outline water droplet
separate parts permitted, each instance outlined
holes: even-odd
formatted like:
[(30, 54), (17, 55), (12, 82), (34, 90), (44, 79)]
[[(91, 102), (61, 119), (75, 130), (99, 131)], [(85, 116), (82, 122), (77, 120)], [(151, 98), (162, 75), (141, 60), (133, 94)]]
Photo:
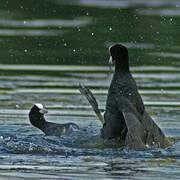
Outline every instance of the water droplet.
[(73, 48), (73, 52), (76, 52), (75, 48), (74, 50)]
[(16, 108), (19, 108), (19, 105), (15, 105)]
[(64, 43), (64, 46), (67, 46), (67, 43)]
[(28, 52), (28, 49), (24, 49), (24, 52)]
[(112, 31), (112, 27), (110, 27), (109, 30)]
[(92, 31), (91, 35), (94, 36), (94, 33)]
[(141, 35), (140, 34), (140, 39), (144, 39), (145, 38)]

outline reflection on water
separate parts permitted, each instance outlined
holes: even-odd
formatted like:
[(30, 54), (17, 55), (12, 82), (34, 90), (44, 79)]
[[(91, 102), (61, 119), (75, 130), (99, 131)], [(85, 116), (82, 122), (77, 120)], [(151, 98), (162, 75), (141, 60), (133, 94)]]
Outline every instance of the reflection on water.
[[(0, 8), (0, 99), (0, 179), (87, 179), (179, 179), (180, 173), (180, 145), (179, 141), (180, 127), (180, 102), (180, 77), (179, 56), (180, 42), (178, 38), (179, 26), (179, 7), (180, 3), (174, 0), (170, 1), (162, 0), (155, 1), (135, 0), (118, 0), (106, 1), (102, 0), (44, 1), (39, 0), (35, 5), (33, 1), (19, 1), (13, 5), (6, 0), (2, 0)], [(81, 96), (78, 90), (79, 83), (89, 86), (95, 95), (102, 111), (105, 107), (107, 92), (112, 75), (107, 64), (108, 55), (107, 51), (109, 46), (117, 42), (125, 45), (129, 48), (130, 56), (131, 70), (136, 81), (148, 112), (175, 144), (167, 149), (152, 149), (141, 152), (134, 151), (123, 148), (114, 141), (103, 141), (99, 136), (101, 125), (85, 98)], [(74, 133), (69, 136), (57, 137), (46, 137), (37, 129), (29, 125), (28, 112), (32, 105), (37, 102), (42, 103), (48, 108), (49, 112), (45, 117), (50, 121), (58, 123), (74, 122), (80, 126), (80, 131)]]

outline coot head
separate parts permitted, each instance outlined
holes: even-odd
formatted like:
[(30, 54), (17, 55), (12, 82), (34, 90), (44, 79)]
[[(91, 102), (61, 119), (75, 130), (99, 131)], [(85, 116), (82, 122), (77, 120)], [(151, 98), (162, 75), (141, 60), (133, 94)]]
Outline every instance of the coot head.
[(47, 109), (41, 104), (37, 103), (38, 104), (34, 104), (29, 113), (29, 116), (31, 124), (35, 126), (40, 128), (40, 126), (43, 125), (41, 124), (45, 122), (44, 115), (44, 114), (48, 113)]
[(48, 109), (44, 108), (44, 106), (42, 104), (38, 103), (36, 104), (34, 104), (30, 111), (30, 114), (35, 114), (33, 115), (41, 116), (49, 112), (46, 110)]
[(116, 70), (129, 70), (128, 55), (128, 51), (126, 47), (120, 44), (116, 44), (114, 45), (109, 48), (110, 56), (109, 63), (115, 63), (115, 66)]

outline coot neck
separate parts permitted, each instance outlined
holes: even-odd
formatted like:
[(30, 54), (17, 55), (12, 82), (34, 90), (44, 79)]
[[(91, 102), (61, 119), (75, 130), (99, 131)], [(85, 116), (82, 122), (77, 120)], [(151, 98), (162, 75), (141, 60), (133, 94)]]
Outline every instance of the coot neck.
[(124, 60), (122, 63), (120, 60), (116, 60), (115, 63), (115, 74), (129, 73), (129, 65), (128, 58), (122, 60)]
[(32, 125), (42, 130), (43, 130), (47, 122), (44, 117), (45, 116), (37, 116), (39, 117), (32, 115), (28, 116), (30, 117), (30, 121)]

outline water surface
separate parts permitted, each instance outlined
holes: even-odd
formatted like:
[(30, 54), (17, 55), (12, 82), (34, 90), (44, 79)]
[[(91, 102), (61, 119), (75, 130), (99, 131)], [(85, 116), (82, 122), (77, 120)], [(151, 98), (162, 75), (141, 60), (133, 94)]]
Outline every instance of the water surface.
[[(148, 2), (143, 0), (129, 1), (116, 0), (112, 1), (88, 0), (67, 1), (53, 0), (39, 1), (35, 3), (29, 0), (13, 3), (3, 0), (0, 9), (0, 101), (0, 179), (117, 179), (179, 179), (180, 173), (180, 145), (179, 141), (180, 127), (180, 91), (179, 30), (179, 2), (174, 0), (170, 2), (161, 0)], [(115, 43), (122, 43), (129, 48), (131, 71), (136, 81), (148, 112), (168, 136), (175, 142), (172, 147), (165, 149), (153, 149), (141, 152), (115, 147), (114, 142), (104, 142), (98, 136), (102, 125), (96, 118), (86, 99), (80, 95), (78, 88), (79, 82), (90, 87), (98, 100), (101, 110), (105, 107), (107, 92), (112, 76), (107, 64), (108, 58), (108, 47)], [(58, 123), (75, 122), (80, 126), (80, 131), (74, 133), (69, 136), (57, 137), (46, 137), (38, 130), (30, 125), (28, 118), (28, 113), (33, 103), (44, 103), (49, 111), (46, 118), (50, 121)]]

